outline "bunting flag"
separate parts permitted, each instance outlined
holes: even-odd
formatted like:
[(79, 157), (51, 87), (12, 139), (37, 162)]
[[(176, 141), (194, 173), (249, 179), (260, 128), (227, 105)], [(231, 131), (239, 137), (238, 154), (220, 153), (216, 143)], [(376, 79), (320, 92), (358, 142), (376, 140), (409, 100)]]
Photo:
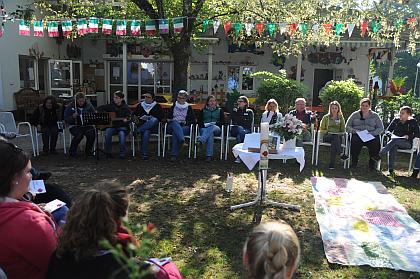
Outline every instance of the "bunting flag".
[(290, 31), (290, 36), (294, 36), (293, 35), (295, 32), (298, 26), (297, 24), (291, 23), (289, 26), (289, 31), (290, 29), (289, 33)]
[(71, 34), (72, 30), (72, 21), (70, 20), (65, 20), (67, 21), (62, 21), (61, 24), (62, 26), (63, 36), (66, 37)]
[(168, 34), (169, 32), (169, 23), (168, 19), (160, 19), (159, 22), (159, 33), (162, 34)]
[(250, 23), (245, 23), (245, 28), (247, 36), (251, 36), (252, 29), (254, 28), (254, 24)]
[(319, 24), (314, 24), (312, 27), (312, 32), (315, 34), (313, 35), (318, 35), (319, 28)]
[(224, 29), (227, 36), (228, 34), (228, 33), (231, 27), (231, 24), (229, 21), (225, 22), (224, 27)]
[(268, 23), (267, 26), (267, 28), (269, 32), (269, 36), (272, 37), (274, 33), (276, 28), (276, 24), (274, 23)]
[(2, 25), (0, 25), (0, 39), (2, 37), (4, 33), (4, 29)]
[(368, 28), (368, 22), (364, 21), (361, 23), (361, 36), (364, 37)]
[(235, 34), (238, 35), (239, 35), (240, 32), (242, 28), (242, 23), (234, 23)]
[(173, 19), (173, 23), (174, 33), (178, 33), (182, 32), (182, 30), (184, 26), (183, 22), (183, 18), (182, 17), (178, 17)]
[(112, 33), (112, 20), (110, 19), (103, 19), (102, 24), (102, 34), (111, 35)]
[(215, 20), (214, 22), (213, 20), (213, 30), (214, 34), (216, 34), (218, 30), (220, 25), (221, 25), (221, 22), (219, 20)]
[(351, 23), (347, 23), (346, 27), (348, 32), (348, 36), (351, 37), (354, 29), (355, 28), (355, 24)]
[(329, 35), (332, 29), (332, 24), (328, 24), (330, 23), (326, 24), (323, 24), (323, 27), (326, 33), (327, 34)]
[(58, 24), (58, 22), (56, 21), (52, 21), (48, 22), (47, 26), (48, 32), (48, 36), (51, 37), (59, 37)]
[(299, 23), (299, 28), (303, 35), (306, 36), (308, 28), (308, 25), (305, 23), (301, 23), (300, 25)]
[(379, 30), (380, 28), (380, 22), (378, 21), (373, 21), (371, 24), (373, 32), (376, 34)]
[(34, 21), (33, 25), (34, 27), (34, 36), (37, 37), (44, 37), (44, 29), (43, 22), (42, 20), (40, 21)]
[(400, 19), (399, 19), (394, 22), (394, 26), (398, 29), (404, 24), (404, 20)]
[(77, 31), (78, 35), (83, 35), (87, 34), (87, 23), (86, 19), (78, 19), (77, 22)]
[(208, 19), (204, 19), (202, 23), (202, 33), (205, 33), (207, 30), (209, 24), (209, 20)]
[(156, 31), (155, 20), (151, 19), (150, 20), (146, 20), (145, 29), (146, 33), (148, 36), (152, 36), (156, 35)]
[(287, 32), (287, 23), (283, 22), (281, 22), (280, 24), (279, 22), (279, 27), (280, 33), (281, 35)]
[(335, 33), (337, 36), (341, 36), (340, 35), (342, 32), (343, 27), (344, 29), (344, 24), (340, 23), (337, 23), (335, 26)]
[(87, 32), (90, 33), (98, 33), (98, 22), (99, 22), (98, 18), (90, 18), (88, 22), (89, 24), (89, 26)]
[(130, 32), (131, 30), (131, 35), (135, 36), (139, 36), (141, 33), (141, 25), (140, 21), (136, 20), (133, 20), (131, 23)]
[(408, 24), (410, 29), (415, 29), (416, 24), (417, 26), (417, 21), (416, 17), (411, 17), (407, 19), (407, 24)]
[(259, 36), (261, 36), (261, 35), (263, 28), (264, 25), (261, 23), (257, 23), (256, 25), (257, 31)]
[(24, 20), (20, 20), (19, 27), (19, 35), (24, 36), (30, 36), (30, 24), (29, 22)]
[(116, 35), (121, 36), (125, 36), (126, 34), (126, 26), (127, 28), (126, 20), (117, 20), (117, 22)]

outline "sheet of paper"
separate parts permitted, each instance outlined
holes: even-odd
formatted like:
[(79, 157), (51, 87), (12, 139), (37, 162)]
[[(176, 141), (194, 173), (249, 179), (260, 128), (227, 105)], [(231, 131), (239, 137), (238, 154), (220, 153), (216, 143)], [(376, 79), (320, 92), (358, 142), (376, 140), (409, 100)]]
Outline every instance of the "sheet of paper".
[(405, 137), (403, 136), (401, 137), (396, 135), (392, 133), (391, 135), (391, 139), (405, 139)]
[(250, 134), (246, 134), (245, 136), (244, 143), (242, 149), (246, 150), (249, 148), (260, 148), (260, 133), (252, 133)]
[(46, 204), (44, 208), (45, 210), (46, 211), (51, 213), (67, 204), (57, 199), (54, 200)]
[(362, 141), (365, 142), (369, 141), (375, 138), (374, 137), (374, 136), (370, 134), (367, 130), (362, 130), (364, 131), (358, 131), (357, 133)]
[(31, 193), (38, 194), (46, 193), (46, 190), (45, 185), (43, 180), (32, 180), (29, 185), (29, 189)]
[(112, 70), (113, 68), (112, 74), (113, 78), (117, 78), (116, 79), (120, 77), (120, 67), (113, 67)]

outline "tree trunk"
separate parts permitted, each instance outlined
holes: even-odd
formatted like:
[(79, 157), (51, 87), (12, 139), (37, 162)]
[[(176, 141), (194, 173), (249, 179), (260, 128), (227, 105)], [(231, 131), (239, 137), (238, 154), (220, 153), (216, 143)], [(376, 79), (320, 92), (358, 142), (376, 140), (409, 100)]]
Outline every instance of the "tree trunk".
[(179, 90), (184, 89), (182, 90), (187, 90), (188, 72), (188, 65), (191, 51), (190, 38), (183, 40), (181, 40), (173, 45), (171, 49), (172, 54), (174, 62), (174, 73), (172, 89), (172, 95), (175, 97)]

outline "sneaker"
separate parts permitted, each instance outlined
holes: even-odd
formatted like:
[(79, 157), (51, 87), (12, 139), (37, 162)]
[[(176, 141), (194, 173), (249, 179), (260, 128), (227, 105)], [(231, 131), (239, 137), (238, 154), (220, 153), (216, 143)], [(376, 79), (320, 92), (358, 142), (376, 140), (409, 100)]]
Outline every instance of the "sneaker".
[(335, 169), (335, 168), (334, 164), (329, 164), (329, 167), (327, 167), (331, 170)]
[(241, 160), (239, 156), (235, 158), (237, 159), (234, 160), (234, 162), (240, 164), (241, 162)]
[(16, 138), (17, 134), (13, 132), (1, 132), (0, 135), (1, 136), (9, 140), (9, 139), (13, 139)]
[(348, 160), (349, 158), (349, 156), (343, 153), (340, 157), (341, 160), (344, 161)]
[(388, 175), (388, 176), (393, 177), (395, 177), (395, 171), (393, 170), (389, 170)]

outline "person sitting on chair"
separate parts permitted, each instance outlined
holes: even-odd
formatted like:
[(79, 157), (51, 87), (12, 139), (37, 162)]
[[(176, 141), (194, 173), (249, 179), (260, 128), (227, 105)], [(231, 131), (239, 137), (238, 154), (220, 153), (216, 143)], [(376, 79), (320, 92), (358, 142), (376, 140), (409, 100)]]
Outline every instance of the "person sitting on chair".
[(138, 105), (132, 114), (136, 117), (135, 121), (137, 126), (137, 131), (141, 137), (141, 155), (143, 160), (148, 160), (148, 147), (150, 135), (152, 132), (158, 128), (158, 124), (163, 120), (164, 116), (164, 112), (162, 108), (154, 99), (154, 93), (145, 93), (143, 96), (145, 100), (138, 104)]
[(412, 116), (412, 111), (411, 107), (407, 106), (400, 107), (399, 118), (394, 118), (387, 128), (385, 134), (390, 137), (390, 141), (383, 147), (379, 153), (379, 155), (374, 157), (373, 159), (380, 162), (381, 156), (389, 152), (389, 163), (388, 165), (389, 175), (394, 176), (394, 166), (397, 149), (411, 149), (413, 144), (413, 140), (419, 133), (419, 127), (417, 122)]
[(262, 115), (261, 119), (261, 123), (269, 123), (269, 128), (272, 128), (275, 123), (276, 123), (283, 117), (281, 113), (279, 112), (278, 105), (277, 101), (274, 99), (269, 99), (266, 104), (264, 113)]
[[(330, 160), (329, 165), (329, 169), (334, 169), (336, 155), (340, 153), (342, 141), (342, 137), (345, 132), (345, 121), (341, 109), (341, 104), (337, 101), (332, 101), (329, 105), (329, 111), (322, 119), (320, 125), (320, 136), (324, 142), (331, 143)], [(342, 153), (341, 157), (344, 161), (349, 157)]]
[(249, 279), (273, 278), (280, 279), (288, 279), (292, 278), (300, 259), (300, 247), (298, 238), (292, 228), (285, 222), (270, 222), (260, 224), (254, 228), (245, 243), (243, 250), (243, 262), (248, 271)]
[(293, 115), (294, 116), (298, 119), (302, 121), (302, 125), (303, 129), (302, 134), (302, 140), (298, 140), (297, 138), (296, 145), (297, 146), (303, 146), (303, 142), (310, 142), (312, 139), (311, 130), (310, 128), (312, 123), (315, 119), (315, 115), (311, 111), (306, 109), (306, 100), (303, 98), (297, 98), (295, 101), (295, 110), (290, 111), (289, 114)]
[(98, 111), (103, 112), (111, 112), (115, 113), (115, 117), (121, 119), (116, 121), (112, 121), (112, 127), (106, 128), (105, 135), (105, 150), (107, 158), (112, 158), (112, 136), (118, 133), (119, 141), (119, 159), (125, 159), (126, 155), (126, 135), (128, 132), (129, 119), (131, 112), (129, 108), (124, 99), (124, 94), (120, 91), (114, 92), (113, 102), (110, 104), (104, 105), (98, 108)]
[[(235, 107), (230, 115), (231, 117), (231, 128), (230, 132), (231, 136), (236, 137), (236, 143), (240, 143), (244, 142), (245, 134), (252, 133), (252, 128), (254, 118), (254, 114), (252, 110), (248, 108), (249, 102), (248, 98), (245, 96), (239, 96), (237, 102), (237, 107)], [(240, 163), (241, 161), (239, 155), (235, 160), (236, 163)]]
[[(348, 119), (346, 123), (346, 131), (352, 134), (350, 151), (351, 157), (351, 168), (356, 168), (358, 163), (358, 158), (360, 153), (363, 146), (367, 146), (369, 150), (369, 154), (370, 158), (369, 163), (369, 169), (374, 171), (375, 167), (375, 162), (374, 158), (378, 156), (381, 146), (380, 138), (380, 134), (384, 131), (384, 127), (379, 115), (371, 110), (371, 102), (369, 98), (363, 98), (360, 102), (360, 110), (353, 112)], [(364, 142), (357, 133), (365, 130), (375, 138)]]
[(83, 113), (92, 113), (96, 112), (92, 104), (87, 102), (86, 99), (85, 94), (79, 91), (75, 96), (75, 101), (69, 104), (66, 108), (64, 114), (64, 118), (66, 122), (69, 126), (69, 130), (73, 137), (69, 151), (69, 155), (74, 158), (77, 154), (77, 148), (79, 144), (82, 140), (85, 135), (86, 139), (85, 156), (89, 156), (93, 154), (93, 147), (95, 140), (95, 127), (90, 125), (84, 125), (83, 120)]
[(176, 161), (179, 151), (179, 147), (183, 145), (185, 142), (184, 136), (189, 135), (190, 131), (191, 124), (194, 124), (196, 121), (194, 113), (192, 108), (186, 101), (188, 94), (185, 90), (180, 90), (177, 96), (177, 99), (170, 109), (168, 115), (168, 133), (172, 133), (172, 139), (171, 160)]
[[(414, 178), (418, 178), (420, 170), (420, 152), (418, 153), (417, 154), (416, 159), (413, 170), (411, 177)], [(420, 137), (420, 135), (416, 136), (419, 137)]]
[(197, 137), (197, 144), (200, 145), (207, 143), (206, 152), (206, 162), (210, 162), (213, 158), (214, 136), (221, 136), (221, 127), (225, 124), (224, 114), (223, 110), (217, 105), (217, 101), (214, 95), (207, 96), (206, 105), (201, 111), (198, 118), (198, 124), (200, 128), (200, 136)]
[(42, 133), (43, 149), (43, 155), (54, 154), (58, 154), (56, 150), (56, 145), (58, 137), (59, 130), (57, 122), (62, 120), (62, 108), (61, 104), (58, 104), (54, 96), (47, 96), (44, 100), (42, 104), (34, 111), (32, 118), (32, 124), (36, 126), (38, 130)]

